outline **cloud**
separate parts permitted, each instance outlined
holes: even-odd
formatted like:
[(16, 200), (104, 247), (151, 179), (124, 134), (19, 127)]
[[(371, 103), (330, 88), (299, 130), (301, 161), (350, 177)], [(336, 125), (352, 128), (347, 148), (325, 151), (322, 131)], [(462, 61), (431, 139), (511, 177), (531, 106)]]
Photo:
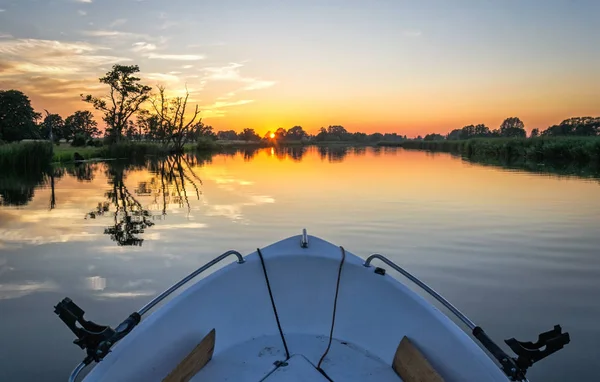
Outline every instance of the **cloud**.
[(227, 44), (224, 42), (215, 42), (213, 43), (195, 44), (190, 44), (186, 46), (189, 48), (194, 48), (213, 47), (219, 47), (224, 46)]
[(4, 9), (0, 9), (0, 13), (3, 12), (7, 11)]
[(148, 55), (147, 54), (147, 58), (152, 59), (170, 60), (181, 61), (194, 61), (201, 60), (205, 59), (205, 56), (201, 55), (181, 54), (182, 55), (172, 54), (164, 54), (152, 53)]
[(158, 81), (162, 83), (168, 83), (170, 84), (177, 83), (180, 81), (178, 77), (176, 75), (160, 73), (149, 73), (144, 75), (144, 78), (150, 80)]
[(254, 100), (245, 99), (247, 100), (229, 101), (231, 102), (223, 101), (217, 101), (210, 105), (204, 106), (203, 108), (212, 110), (213, 109), (219, 109), (228, 107), (237, 106), (248, 104), (254, 102)]
[(78, 10), (77, 13), (81, 16), (86, 16), (87, 14), (87, 12), (83, 10)]
[(87, 4), (94, 2), (91, 0), (75, 0), (76, 2), (83, 3), (89, 3)]
[(157, 293), (155, 291), (145, 290), (140, 291), (120, 292), (105, 292), (97, 294), (97, 297), (102, 298), (116, 299), (119, 298), (133, 298), (142, 297), (153, 296)]
[(2, 75), (23, 73), (38, 74), (76, 73), (85, 71), (91, 67), (95, 68), (101, 66), (127, 60), (126, 58), (97, 54), (108, 49), (103, 47), (83, 42), (63, 42), (51, 40), (23, 39), (0, 41), (0, 53), (4, 64), (9, 64), (14, 73), (3, 72)]
[(13, 284), (0, 284), (0, 300), (11, 299), (19, 298), (33, 293), (39, 292), (43, 292), (54, 291), (58, 290), (58, 286), (55, 282), (51, 281), (38, 282), (32, 281), (21, 282), (23, 283)]
[(194, 67), (193, 65), (183, 65), (182, 68), (185, 69), (190, 69)]
[(241, 74), (241, 69), (244, 65), (241, 63), (232, 63), (219, 67), (208, 67), (203, 69), (205, 74), (204, 79), (207, 81), (226, 81), (239, 82), (245, 85), (236, 90), (231, 91), (218, 98), (222, 100), (231, 98), (241, 91), (247, 91), (263, 89), (271, 87), (275, 85), (276, 81), (270, 81), (252, 77), (246, 77)]
[(110, 28), (125, 24), (128, 20), (123, 18), (121, 18), (113, 21), (109, 26)]
[(274, 81), (266, 81), (262, 80), (252, 79), (252, 81), (250, 81), (248, 86), (246, 86), (241, 90), (255, 90), (264, 89), (275, 85), (277, 83)]
[(131, 38), (151, 40), (153, 39), (150, 36), (136, 33), (119, 31), (117, 30), (106, 30), (100, 29), (102, 30), (85, 30), (81, 32), (83, 35), (92, 37), (105, 38)]
[(149, 52), (157, 49), (157, 46), (153, 44), (144, 42), (137, 42), (131, 45), (134, 47), (131, 50), (134, 52)]
[(419, 37), (422, 35), (422, 31), (418, 30), (406, 30), (402, 32), (403, 35), (407, 37)]
[(17, 88), (36, 97), (78, 100), (81, 93), (91, 91), (98, 88), (98, 72), (105, 72), (104, 68), (116, 63), (129, 61), (128, 58), (113, 56), (105, 53), (108, 49), (104, 47), (84, 42), (62, 42), (50, 40), (24, 39), (0, 40), (0, 82), (4, 88)]
[(0, 39), (9, 39), (13, 38), (13, 36), (9, 34), (4, 34), (0, 33)]

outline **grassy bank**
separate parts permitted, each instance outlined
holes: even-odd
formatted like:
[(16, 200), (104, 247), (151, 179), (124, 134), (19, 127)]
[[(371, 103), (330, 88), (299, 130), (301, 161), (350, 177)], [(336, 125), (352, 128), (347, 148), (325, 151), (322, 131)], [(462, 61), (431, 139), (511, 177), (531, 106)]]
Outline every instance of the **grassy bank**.
[(85, 159), (99, 158), (102, 147), (74, 147), (68, 144), (54, 145), (54, 151), (52, 159), (52, 162), (57, 162), (66, 163), (74, 161), (74, 154), (77, 153)]
[(388, 143), (380, 143), (381, 146), (397, 146), (410, 149), (451, 152), (460, 154), (465, 157), (475, 159), (487, 158), (508, 161), (532, 161), (536, 162), (551, 161), (586, 163), (600, 164), (600, 137), (540, 137), (538, 138), (480, 138), (467, 140), (421, 141), (406, 141), (392, 144)]
[(46, 168), (52, 159), (53, 151), (52, 145), (49, 142), (37, 141), (27, 142), (4, 144), (0, 145), (0, 171), (5, 172), (41, 171)]

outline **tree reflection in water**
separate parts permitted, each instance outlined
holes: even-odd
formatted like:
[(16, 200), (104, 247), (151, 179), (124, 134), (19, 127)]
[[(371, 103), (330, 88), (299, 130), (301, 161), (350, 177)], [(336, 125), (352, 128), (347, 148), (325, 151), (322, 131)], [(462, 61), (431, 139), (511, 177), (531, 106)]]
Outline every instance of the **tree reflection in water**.
[[(101, 216), (112, 215), (114, 221), (113, 225), (105, 228), (104, 232), (120, 246), (141, 246), (144, 240), (140, 235), (155, 224), (154, 220), (163, 218), (167, 213), (168, 206), (174, 204), (181, 208), (186, 207), (189, 215), (191, 210), (188, 189), (193, 189), (192, 194), (199, 200), (201, 192), (199, 187), (202, 183), (201, 179), (194, 173), (193, 166), (205, 162), (209, 159), (188, 155), (180, 154), (162, 158), (152, 158), (136, 168), (145, 168), (153, 175), (149, 180), (140, 182), (132, 194), (124, 182), (128, 171), (135, 169), (136, 165), (127, 164), (118, 161), (108, 162), (106, 174), (112, 187), (105, 194), (107, 201), (99, 202), (95, 209), (86, 215), (86, 219), (94, 219)], [(138, 198), (153, 197), (153, 201), (145, 208)], [(161, 211), (160, 214), (151, 214), (152, 209)]]
[(95, 209), (87, 214), (85, 218), (95, 219), (96, 217), (108, 214), (111, 210), (110, 205), (114, 206), (114, 212), (112, 213), (114, 224), (105, 228), (104, 233), (110, 235), (111, 239), (121, 246), (141, 246), (144, 239), (139, 237), (140, 234), (144, 233), (145, 229), (154, 225), (150, 213), (132, 194), (124, 183), (127, 171), (136, 167), (136, 164), (129, 164), (119, 161), (111, 161), (107, 163), (106, 175), (108, 179), (108, 183), (112, 187), (104, 194), (108, 201), (98, 203)]
[(199, 186), (202, 186), (202, 180), (197, 176), (192, 167), (197, 165), (201, 165), (210, 160), (210, 157), (202, 157), (191, 155), (184, 155), (178, 154), (164, 158), (159, 158), (149, 162), (149, 171), (154, 174), (150, 180), (146, 181), (140, 182), (135, 194), (153, 197), (153, 201), (149, 207), (153, 209), (160, 210), (164, 217), (166, 214), (168, 205), (175, 204), (180, 208), (187, 207), (188, 216), (191, 210), (188, 192), (188, 186), (191, 186), (193, 194), (198, 201), (200, 198), (201, 192)]
[(349, 152), (349, 146), (319, 146), (318, 149), (319, 155), (321, 160), (326, 160), (327, 158), (328, 162), (334, 163), (341, 162), (345, 159)]

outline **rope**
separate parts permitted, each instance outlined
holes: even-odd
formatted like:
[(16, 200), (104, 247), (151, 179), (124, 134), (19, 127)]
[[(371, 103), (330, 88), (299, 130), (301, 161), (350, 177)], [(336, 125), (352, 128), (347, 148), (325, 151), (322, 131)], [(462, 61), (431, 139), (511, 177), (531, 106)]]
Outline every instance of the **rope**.
[(289, 359), (290, 357), (286, 341), (283, 333), (278, 314), (274, 300), (265, 264), (262, 254), (259, 248), (257, 248), (257, 252), (261, 261), (261, 263), (265, 278), (270, 298), (273, 310), (277, 324), (278, 328), (285, 350), (286, 355), (286, 359)]
[(335, 322), (338, 295), (341, 277), (342, 268), (345, 260), (345, 251), (343, 247), (340, 247), (342, 256), (339, 266), (336, 287), (334, 303), (333, 308), (333, 314), (331, 327), (330, 332), (328, 345), (319, 362), (316, 369), (320, 371), (324, 374), (324, 371), (322, 371), (321, 366), (322, 363), (329, 351), (332, 344), (333, 334)]

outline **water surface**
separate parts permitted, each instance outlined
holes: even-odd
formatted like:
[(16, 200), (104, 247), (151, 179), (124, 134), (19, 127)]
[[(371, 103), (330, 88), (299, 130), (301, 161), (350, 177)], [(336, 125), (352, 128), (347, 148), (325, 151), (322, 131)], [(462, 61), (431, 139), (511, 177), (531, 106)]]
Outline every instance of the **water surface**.
[(53, 313), (53, 304), (68, 295), (85, 310), (87, 319), (114, 325), (190, 271), (232, 247), (246, 253), (306, 229), (363, 257), (375, 251), (386, 254), (437, 289), (499, 342), (512, 336), (528, 341), (559, 323), (571, 333), (572, 344), (530, 369), (531, 381), (600, 380), (595, 363), (600, 357), (600, 187), (599, 180), (536, 174), (473, 164), (451, 156), (398, 149), (351, 148), (345, 149), (289, 148), (220, 154), (210, 158), (187, 157), (149, 160), (135, 164), (115, 161), (54, 170), (47, 174), (28, 174), (0, 180), (0, 287), (0, 381), (63, 380), (84, 355), (72, 342), (73, 336)]

